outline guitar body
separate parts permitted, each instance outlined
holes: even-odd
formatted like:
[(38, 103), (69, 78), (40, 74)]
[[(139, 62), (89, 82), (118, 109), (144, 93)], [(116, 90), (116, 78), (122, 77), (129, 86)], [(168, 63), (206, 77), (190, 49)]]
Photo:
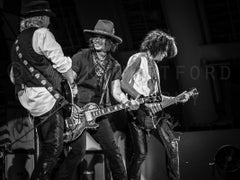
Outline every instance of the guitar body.
[[(75, 140), (82, 134), (85, 129), (95, 129), (99, 126), (95, 121), (95, 119), (104, 115), (110, 114), (110, 113), (119, 111), (120, 110), (128, 108), (130, 105), (130, 101), (129, 103), (123, 104), (118, 104), (116, 105), (103, 108), (100, 109), (97, 104), (93, 103), (89, 103), (84, 106), (80, 108), (80, 107), (74, 104), (70, 105), (72, 106), (72, 112), (70, 117), (66, 118), (65, 122), (66, 126), (66, 131), (64, 134), (64, 142), (67, 143)], [(137, 100), (140, 104), (144, 103), (144, 102), (148, 101), (149, 97), (144, 97), (146, 98), (141, 98)]]
[(96, 129), (99, 125), (95, 123), (95, 118), (92, 117), (90, 113), (99, 109), (96, 103), (89, 103), (87, 104), (81, 108), (76, 105), (73, 105), (72, 108), (72, 112), (71, 116), (66, 118), (65, 120), (65, 124), (66, 130), (64, 134), (64, 142), (66, 143), (71, 142), (77, 139), (83, 133), (85, 129)]
[(98, 126), (95, 122), (94, 120), (88, 122), (85, 116), (85, 111), (88, 111), (92, 109), (96, 109), (97, 105), (93, 103), (90, 103), (86, 105), (82, 108), (78, 107), (77, 105), (73, 103), (73, 98), (71, 86), (67, 80), (63, 80), (61, 84), (62, 90), (62, 94), (64, 97), (69, 103), (63, 107), (63, 114), (65, 121), (65, 125), (64, 142), (69, 142), (74, 140), (78, 138), (83, 132), (86, 128), (97, 128)]
[(152, 102), (150, 103), (145, 103), (145, 107), (144, 109), (147, 114), (146, 118), (143, 118), (142, 122), (143, 128), (148, 129), (155, 129), (161, 118), (158, 113), (162, 111), (163, 109), (175, 104), (182, 101), (180, 100), (183, 99), (185, 94), (188, 94), (189, 97), (193, 97), (198, 95), (199, 93), (196, 88), (194, 88), (190, 91), (189, 92), (185, 91), (182, 93), (175, 97), (165, 101), (159, 102), (159, 98), (152, 98)]
[(162, 111), (161, 111), (156, 114), (151, 113), (151, 110), (147, 107), (144, 104), (143, 106), (139, 106), (141, 107), (137, 110), (133, 112), (129, 112), (130, 115), (133, 122), (134, 122), (140, 127), (143, 129), (148, 130), (155, 129), (159, 121), (159, 117), (161, 117)]

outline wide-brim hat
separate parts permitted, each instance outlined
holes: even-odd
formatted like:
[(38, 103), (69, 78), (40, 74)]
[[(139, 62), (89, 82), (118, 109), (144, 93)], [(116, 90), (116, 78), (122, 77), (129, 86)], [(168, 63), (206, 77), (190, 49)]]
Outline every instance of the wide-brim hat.
[(120, 44), (121, 42), (122, 44), (122, 39), (119, 37), (115, 35), (115, 31), (113, 22), (112, 21), (100, 19), (96, 24), (94, 28), (94, 30), (85, 29), (83, 30), (84, 32), (89, 34), (92, 35), (101, 35), (106, 36), (110, 38), (114, 41)]
[(27, 3), (22, 5), (21, 12), (21, 16), (25, 18), (37, 16), (41, 16), (45, 15), (50, 17), (54, 17), (56, 16), (54, 12), (51, 11), (53, 10), (51, 10), (48, 2), (43, 0), (34, 0), (36, 1), (31, 1)]

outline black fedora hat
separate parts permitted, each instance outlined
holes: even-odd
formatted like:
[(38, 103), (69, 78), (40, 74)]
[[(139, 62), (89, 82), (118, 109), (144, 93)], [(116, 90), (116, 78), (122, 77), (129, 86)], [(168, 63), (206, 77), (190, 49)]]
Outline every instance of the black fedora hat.
[(56, 16), (54, 12), (51, 11), (53, 10), (51, 10), (48, 2), (43, 0), (34, 0), (36, 1), (31, 1), (27, 3), (22, 5), (21, 12), (21, 16), (25, 18), (36, 16), (41, 16), (45, 15), (47, 16), (54, 17)]
[(121, 42), (122, 44), (122, 39), (119, 37), (115, 35), (114, 25), (112, 21), (99, 19), (94, 28), (94, 30), (85, 29), (84, 32), (85, 32), (91, 35), (103, 35), (108, 37), (112, 39), (116, 42), (120, 44)]

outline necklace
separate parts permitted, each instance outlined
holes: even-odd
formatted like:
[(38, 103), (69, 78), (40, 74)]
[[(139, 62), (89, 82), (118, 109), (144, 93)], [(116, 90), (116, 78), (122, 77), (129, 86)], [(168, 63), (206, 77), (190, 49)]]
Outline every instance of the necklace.
[(107, 54), (106, 53), (101, 51), (102, 52), (96, 52), (96, 55), (100, 61), (104, 61), (106, 58)]
[(98, 83), (101, 84), (103, 79), (103, 76), (106, 72), (109, 66), (108, 60), (107, 60), (106, 55), (104, 60), (100, 60), (96, 53), (93, 54), (93, 59), (95, 68), (95, 72), (98, 78)]

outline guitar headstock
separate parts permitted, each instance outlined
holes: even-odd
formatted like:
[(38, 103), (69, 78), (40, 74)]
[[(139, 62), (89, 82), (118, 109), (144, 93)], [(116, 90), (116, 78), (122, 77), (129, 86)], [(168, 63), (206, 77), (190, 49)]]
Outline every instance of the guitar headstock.
[(180, 102), (184, 103), (182, 102), (186, 102), (185, 97), (186, 93), (189, 97), (198, 97), (196, 96), (200, 94), (199, 93), (196, 88), (191, 88), (193, 89), (189, 91), (185, 91), (180, 94), (174, 98), (176, 103)]
[(190, 96), (194, 96), (192, 97), (199, 95), (199, 93), (197, 89), (195, 88), (191, 88), (193, 89), (189, 91), (186, 93)]

